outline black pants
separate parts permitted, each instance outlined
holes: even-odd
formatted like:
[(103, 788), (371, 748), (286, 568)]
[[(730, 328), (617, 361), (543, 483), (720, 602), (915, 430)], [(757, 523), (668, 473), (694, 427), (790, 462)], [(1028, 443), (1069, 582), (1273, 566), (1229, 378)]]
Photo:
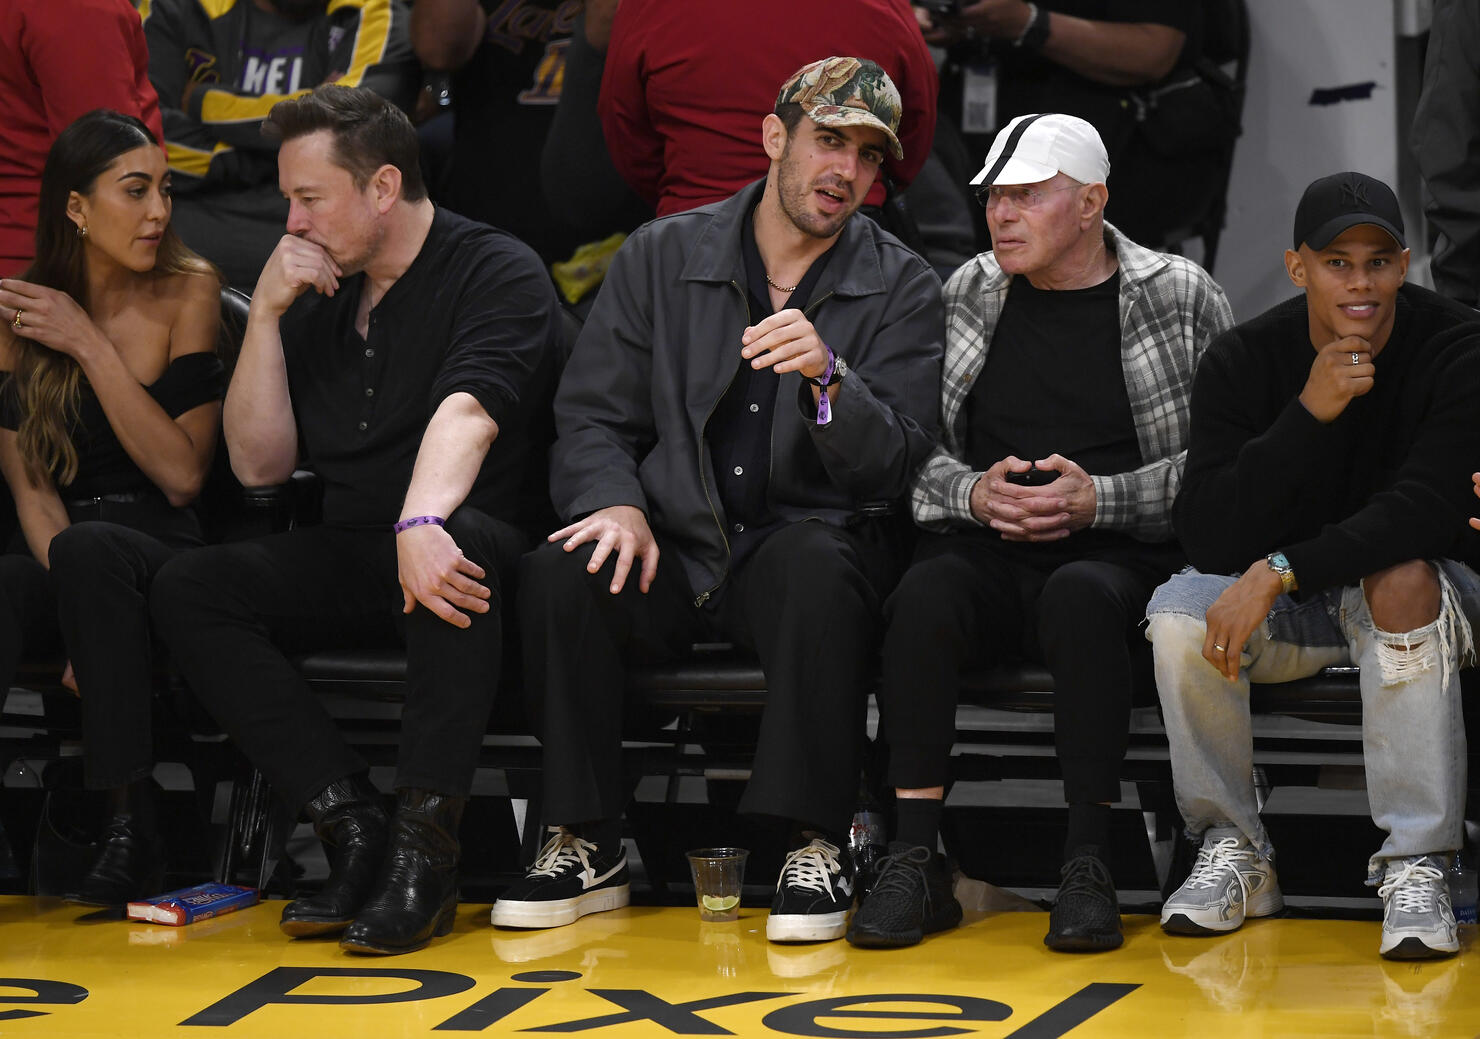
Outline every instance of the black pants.
[(458, 629), (419, 605), (406, 616), (398, 580), (395, 536), (389, 531), (315, 527), (185, 553), (170, 562), (156, 578), (151, 600), (157, 628), (194, 693), (277, 791), (295, 807), (304, 804), (331, 782), (366, 769), (368, 764), (346, 744), (331, 717), (286, 657), (285, 652), (404, 643), (408, 659), (407, 695), (403, 711), (396, 787), (425, 787), (452, 796), (467, 796), (497, 685), (503, 644), (501, 604), (527, 540), (514, 526), (464, 507), (448, 518), (446, 528), (466, 556), (484, 568), (492, 596), (487, 614), (469, 613), (470, 627)]
[(544, 749), (545, 818), (553, 824), (617, 819), (627, 803), (619, 751), (628, 654), (670, 660), (686, 655), (695, 641), (726, 639), (757, 652), (769, 689), (751, 779), (738, 807), (743, 812), (777, 816), (839, 832), (849, 825), (856, 797), (867, 695), (875, 674), (881, 603), (898, 571), (890, 553), (872, 538), (817, 522), (786, 525), (755, 548), (729, 580), (716, 608), (698, 608), (676, 553), (663, 554), (649, 593), (638, 592), (636, 567), (620, 594), (610, 595), (611, 561), (595, 576), (586, 572), (592, 545), (567, 554), (560, 545), (543, 546), (526, 557), (521, 586), (520, 613), (527, 683)]
[(1076, 558), (1055, 546), (1012, 546), (990, 534), (924, 535), (913, 562), (887, 603), (882, 685), (878, 700), (890, 760), (888, 782), (899, 789), (942, 786), (947, 778), (961, 671), (968, 667), (1022, 659), (1044, 662), (1055, 680), (1055, 738), (1068, 803), (1118, 802), (1120, 769), (1128, 741), (1128, 716), (1132, 703), (1132, 650), (1151, 592), (1183, 564), (1176, 545), (1125, 544), (1101, 548)]
[(192, 511), (171, 508), (161, 496), (148, 495), (137, 501), (69, 505), (71, 525), (59, 532), (49, 545), (50, 572), (31, 555), (13, 554), (0, 557), (0, 678), (8, 687), (23, 656), (68, 656), (81, 694), (85, 785), (93, 790), (120, 787), (149, 774), (153, 767), (152, 710), (154, 679), (147, 596), (154, 574), (180, 549), (201, 544), (200, 526)]

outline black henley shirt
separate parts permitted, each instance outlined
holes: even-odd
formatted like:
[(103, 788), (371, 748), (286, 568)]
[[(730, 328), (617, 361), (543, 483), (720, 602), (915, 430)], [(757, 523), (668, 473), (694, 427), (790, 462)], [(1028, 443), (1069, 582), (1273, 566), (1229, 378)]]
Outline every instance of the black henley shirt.
[(389, 527), (397, 520), (427, 423), (445, 398), (460, 391), (474, 396), (500, 429), (465, 503), (510, 522), (528, 526), (549, 512), (544, 460), (530, 457), (529, 426), (548, 405), (559, 326), (558, 305), (549, 279), (535, 253), (514, 237), (439, 207), (419, 255), (370, 312), (367, 336), (359, 336), (354, 322), (366, 278), (362, 273), (342, 279), (334, 297), (308, 292), (285, 313), (280, 326), (299, 443), (306, 464), (324, 480), (324, 523), (349, 527)]

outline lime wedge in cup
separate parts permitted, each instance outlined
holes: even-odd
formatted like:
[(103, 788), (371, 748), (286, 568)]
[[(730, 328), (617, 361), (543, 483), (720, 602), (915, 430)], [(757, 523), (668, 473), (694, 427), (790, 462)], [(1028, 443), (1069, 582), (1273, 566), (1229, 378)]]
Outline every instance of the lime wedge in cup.
[(738, 906), (740, 900), (738, 895), (703, 895), (702, 900), (703, 909), (712, 912), (727, 912)]

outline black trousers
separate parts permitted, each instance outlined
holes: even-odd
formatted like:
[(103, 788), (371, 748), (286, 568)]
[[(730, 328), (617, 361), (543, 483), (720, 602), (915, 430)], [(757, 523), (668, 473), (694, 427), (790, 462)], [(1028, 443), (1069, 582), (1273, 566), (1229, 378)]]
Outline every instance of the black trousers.
[(716, 607), (699, 608), (675, 553), (661, 554), (657, 576), (646, 596), (637, 590), (637, 568), (617, 596), (609, 593), (613, 562), (594, 575), (586, 571), (593, 545), (566, 554), (561, 545), (543, 546), (525, 557), (519, 610), (530, 701), (544, 747), (544, 784), (547, 822), (565, 824), (618, 818), (627, 804), (619, 751), (628, 659), (672, 660), (686, 655), (695, 641), (725, 639), (755, 651), (765, 672), (768, 692), (751, 779), (738, 807), (743, 812), (778, 816), (840, 833), (849, 825), (856, 799), (868, 691), (875, 676), (882, 601), (897, 574), (897, 565), (881, 540), (811, 520), (784, 526), (755, 548), (728, 581)]
[(205, 548), (177, 556), (156, 576), (151, 601), (156, 625), (191, 688), (220, 725), (290, 804), (300, 807), (331, 782), (366, 769), (368, 764), (346, 744), (333, 720), (284, 654), (292, 651), (405, 644), (409, 677), (402, 717), (396, 787), (425, 787), (452, 796), (467, 796), (496, 689), (502, 654), (502, 605), (527, 539), (515, 526), (464, 507), (448, 518), (446, 528), (466, 556), (484, 568), (492, 596), (487, 614), (470, 613), (471, 626), (459, 630), (419, 605), (406, 616), (398, 580), (395, 536), (390, 531), (308, 527), (258, 539)]
[(23, 656), (68, 656), (81, 694), (84, 750), (84, 783), (93, 790), (120, 787), (151, 773), (154, 763), (152, 724), (154, 677), (147, 591), (157, 571), (180, 549), (201, 544), (200, 525), (192, 511), (172, 508), (163, 498), (152, 494), (135, 501), (69, 505), (72, 524), (58, 533), (49, 546), (50, 571), (29, 554), (0, 555), (0, 679), (9, 685)]
[(947, 782), (961, 670), (1000, 661), (1029, 660), (1044, 663), (1054, 678), (1055, 738), (1067, 799), (1071, 803), (1118, 802), (1119, 773), (1128, 742), (1128, 715), (1133, 702), (1132, 649), (1152, 591), (1185, 563), (1175, 544), (1123, 543), (1091, 550), (1079, 559), (1057, 546), (1021, 546), (1005, 543), (993, 534), (923, 535), (913, 562), (887, 602), (882, 684), (878, 699), (883, 733), (889, 752), (888, 783), (898, 788), (929, 788)]

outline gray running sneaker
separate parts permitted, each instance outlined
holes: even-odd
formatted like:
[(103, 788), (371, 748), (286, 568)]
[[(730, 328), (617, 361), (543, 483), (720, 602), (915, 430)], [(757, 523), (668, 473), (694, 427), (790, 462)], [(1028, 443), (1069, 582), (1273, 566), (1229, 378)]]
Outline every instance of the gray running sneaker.
[(1259, 855), (1245, 836), (1236, 827), (1216, 827), (1206, 831), (1190, 876), (1162, 907), (1161, 926), (1169, 934), (1204, 935), (1230, 932), (1239, 928), (1247, 917), (1267, 916), (1279, 912), (1284, 906), (1273, 863)]
[(1426, 855), (1388, 860), (1383, 881), (1377, 892), (1384, 903), (1384, 913), (1380, 954), (1387, 959), (1404, 960), (1439, 958), (1452, 955), (1459, 950), (1458, 933), (1448, 888), (1444, 856)]

